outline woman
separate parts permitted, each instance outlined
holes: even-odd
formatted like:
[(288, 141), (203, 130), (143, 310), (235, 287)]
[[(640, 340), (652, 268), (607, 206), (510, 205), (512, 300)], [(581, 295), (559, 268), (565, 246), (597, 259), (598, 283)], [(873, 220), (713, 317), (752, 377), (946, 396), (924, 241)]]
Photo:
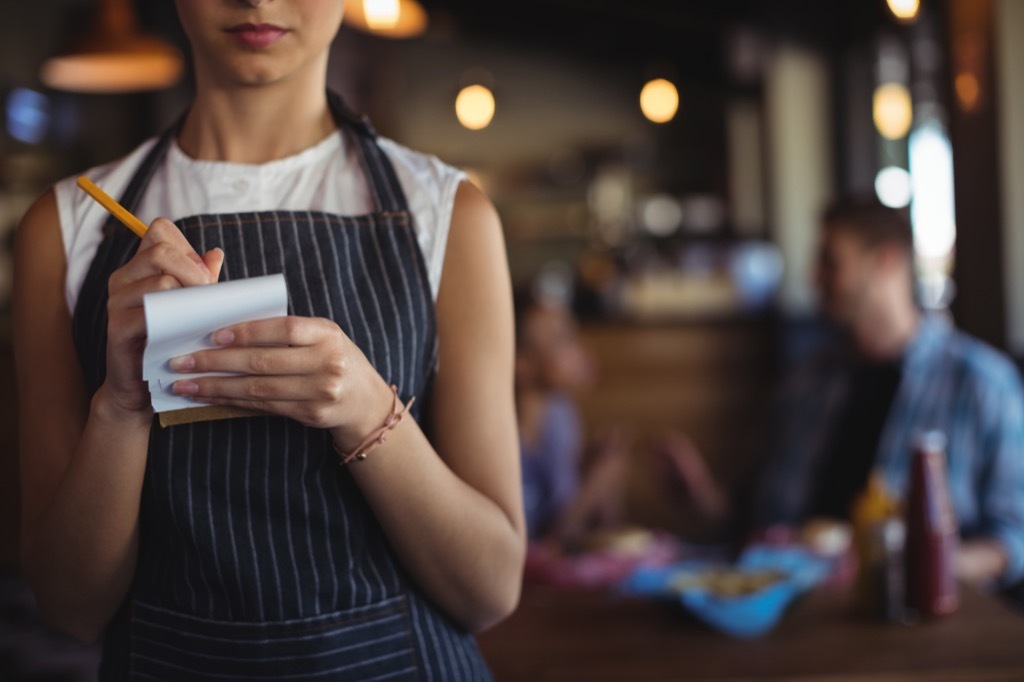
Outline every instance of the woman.
[[(525, 288), (515, 294), (516, 359), (516, 408), (519, 432), (524, 507), (528, 536), (531, 541), (548, 540), (572, 550), (589, 534), (621, 523), (622, 486), (629, 460), (629, 451), (623, 435), (618, 428), (606, 428), (593, 441), (588, 456), (584, 457), (583, 428), (572, 394), (586, 387), (593, 380), (593, 364), (579, 338), (576, 322), (568, 308), (559, 302), (547, 301)], [(581, 476), (580, 466), (583, 459), (589, 461), (586, 473)]]
[[(517, 603), (525, 546), (513, 401), (513, 345), (511, 299), (499, 220), (487, 199), (451, 168), (382, 139), (325, 92), (328, 50), (342, 18), (343, 0), (175, 0), (194, 55), (196, 98), (180, 125), (118, 162), (89, 172), (94, 180), (142, 217), (159, 215), (142, 241), (115, 224), (64, 180), (32, 206), (18, 229), (16, 251), (15, 342), (19, 371), (24, 567), (48, 622), (84, 640), (104, 636), (103, 677), (282, 679), (477, 679), (489, 676), (470, 635), (504, 618)], [(163, 428), (155, 425), (140, 361), (146, 338), (141, 297), (147, 292), (283, 271), (289, 287), (289, 316), (230, 327), (213, 335), (219, 347), (172, 361), (182, 378), (173, 389), (202, 403), (256, 408), (268, 415)], [(339, 468), (337, 459), (381, 431), (388, 437), (363, 459)], [(415, 396), (414, 419), (392, 420)], [(192, 377), (210, 371), (242, 372), (240, 376)]]

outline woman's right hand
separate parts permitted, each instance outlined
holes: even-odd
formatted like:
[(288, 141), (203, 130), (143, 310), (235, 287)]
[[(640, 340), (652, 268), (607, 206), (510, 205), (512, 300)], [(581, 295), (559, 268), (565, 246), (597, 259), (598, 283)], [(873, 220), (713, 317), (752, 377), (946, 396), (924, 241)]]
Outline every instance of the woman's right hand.
[(157, 218), (150, 226), (135, 256), (110, 276), (108, 283), (108, 315), (107, 370), (104, 388), (108, 398), (116, 409), (131, 413), (150, 410), (150, 397), (148, 388), (142, 377), (142, 357), (146, 342), (146, 328), (142, 297), (149, 292), (216, 283), (225, 256), (219, 248), (208, 251), (201, 258), (174, 223), (164, 218)]

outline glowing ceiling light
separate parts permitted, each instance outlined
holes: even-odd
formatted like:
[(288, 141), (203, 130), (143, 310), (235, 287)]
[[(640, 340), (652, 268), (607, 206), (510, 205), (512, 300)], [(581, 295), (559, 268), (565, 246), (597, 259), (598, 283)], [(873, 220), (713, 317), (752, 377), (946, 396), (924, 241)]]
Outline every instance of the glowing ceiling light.
[(419, 36), (425, 33), (429, 24), (427, 12), (417, 0), (357, 0), (346, 4), (343, 23), (358, 30), (386, 38), (409, 38)]
[(981, 89), (979, 80), (975, 74), (966, 71), (958, 74), (954, 80), (956, 94), (958, 102), (963, 110), (968, 113), (974, 111), (977, 107), (980, 101)]
[(898, 140), (906, 136), (910, 129), (913, 119), (913, 110), (910, 92), (905, 85), (897, 83), (888, 83), (878, 87), (874, 92), (873, 103), (873, 119), (876, 127), (880, 134), (887, 139)]
[(455, 106), (456, 114), (460, 124), (471, 130), (479, 130), (487, 127), (491, 122), (495, 114), (496, 104), (492, 92), (487, 88), (481, 85), (471, 85), (461, 90), (456, 99)]
[(363, 8), (367, 24), (372, 30), (381, 30), (394, 29), (398, 24), (400, 19), (401, 11), (399, 0), (363, 0)]
[(73, 92), (94, 93), (120, 93), (162, 89), (175, 84), (180, 78), (183, 68), (183, 57), (176, 48), (164, 40), (140, 33), (132, 4), (127, 0), (100, 0), (92, 29), (72, 44), (68, 51), (45, 61), (40, 70), (41, 81), (51, 88)]
[(920, 0), (887, 0), (888, 7), (892, 13), (899, 21), (906, 22), (911, 22), (916, 19), (920, 8)]
[(645, 116), (654, 123), (665, 123), (674, 119), (679, 107), (679, 94), (675, 85), (666, 79), (656, 79), (647, 83), (642, 90), (640, 97), (640, 105)]
[(909, 205), (912, 197), (912, 181), (910, 173), (905, 169), (894, 166), (890, 166), (879, 171), (875, 180), (875, 190), (880, 202), (884, 205), (891, 208), (903, 208)]

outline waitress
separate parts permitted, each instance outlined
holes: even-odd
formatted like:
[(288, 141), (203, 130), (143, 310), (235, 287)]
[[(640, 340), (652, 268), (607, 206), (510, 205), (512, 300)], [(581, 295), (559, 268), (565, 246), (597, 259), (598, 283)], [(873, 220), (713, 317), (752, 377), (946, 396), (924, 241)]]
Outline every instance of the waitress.
[[(513, 344), (511, 298), (500, 223), (490, 202), (455, 169), (382, 138), (326, 91), (327, 53), (342, 20), (343, 0), (175, 0), (194, 55), (196, 98), (179, 124), (118, 161), (87, 173), (137, 215), (156, 218), (142, 241), (114, 223), (68, 179), (60, 182), (31, 207), (17, 231), (14, 315), (20, 413), (24, 569), (48, 623), (85, 641), (103, 637), (102, 679), (361, 679), (478, 680), (490, 677), (471, 635), (506, 617), (517, 603), (525, 553), (513, 394)], [(283, 272), (290, 294), (288, 316), (224, 328), (213, 335), (217, 348), (174, 359), (175, 391), (200, 403), (255, 408), (260, 416), (166, 427), (155, 424), (140, 366), (146, 337), (141, 298), (147, 292)], [(198, 378), (212, 371), (239, 375)]]

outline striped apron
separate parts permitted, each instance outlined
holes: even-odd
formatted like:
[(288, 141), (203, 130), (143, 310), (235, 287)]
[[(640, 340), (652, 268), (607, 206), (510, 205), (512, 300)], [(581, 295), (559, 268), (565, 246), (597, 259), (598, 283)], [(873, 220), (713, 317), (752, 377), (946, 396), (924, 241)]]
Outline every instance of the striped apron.
[[(333, 452), (329, 433), (282, 417), (264, 416), (152, 429), (141, 503), (139, 557), (131, 590), (105, 636), (101, 679), (244, 680), (485, 680), (491, 677), (473, 639), (419, 592), (395, 556), (359, 488)], [(416, 395), (415, 418), (428, 403), (438, 349), (433, 303), (424, 263), (401, 186), (369, 123), (351, 114), (333, 94), (329, 101), (340, 129), (357, 147), (377, 211), (364, 216), (282, 211), (192, 216), (175, 222), (199, 254), (220, 246), (226, 255), (221, 281), (278, 273), (285, 274), (289, 292), (288, 314), (331, 318), (352, 338), (387, 382), (397, 385), (403, 402)], [(82, 289), (73, 322), (75, 344), (92, 393), (105, 377), (107, 279), (135, 254), (140, 240), (111, 219)], [(121, 203), (133, 211), (175, 135), (173, 129), (162, 136), (131, 180)]]

